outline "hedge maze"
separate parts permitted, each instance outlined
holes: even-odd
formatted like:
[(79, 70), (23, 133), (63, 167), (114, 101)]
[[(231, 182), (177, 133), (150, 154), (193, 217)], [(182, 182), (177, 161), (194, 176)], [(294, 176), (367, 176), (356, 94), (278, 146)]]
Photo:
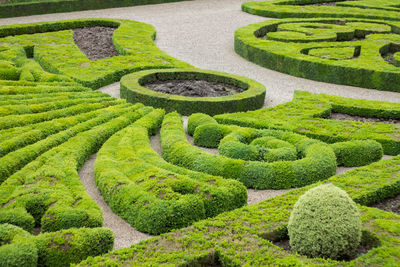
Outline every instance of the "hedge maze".
[[(400, 215), (367, 206), (400, 195), (400, 104), (295, 91), (293, 101), (261, 110), (266, 92), (263, 86), (245, 77), (197, 69), (162, 52), (154, 44), (155, 30), (152, 26), (134, 21), (103, 19), (81, 19), (0, 27), (0, 266), (115, 266), (122, 265), (145, 266), (171, 265), (186, 266), (219, 266), (308, 265), (339, 266), (400, 265)], [(235, 48), (239, 54), (261, 65), (303, 77), (399, 92), (400, 28), (397, 1), (343, 1), (320, 8), (318, 0), (285, 2), (279, 1), (244, 3), (243, 10), (270, 16), (273, 8), (276, 16), (290, 16), (300, 4), (305, 16), (341, 14), (340, 17), (274, 20), (244, 27), (235, 33)], [(287, 227), (290, 214), (298, 198), (310, 189), (325, 184), (332, 184), (347, 192), (361, 213), (362, 227), (361, 245), (368, 248), (351, 259), (309, 258), (279, 247), (288, 237)], [(95, 183), (112, 210), (139, 231), (159, 236), (111, 253), (114, 241), (112, 230), (103, 227), (102, 211), (88, 194), (77, 172), (89, 157), (97, 152), (94, 170)], [(146, 81), (184, 79), (218, 81), (238, 86), (246, 91), (227, 97), (204, 98), (180, 97), (156, 93), (142, 86)], [(93, 26), (114, 27), (113, 43), (120, 55), (94, 61), (89, 60), (74, 42), (72, 29)], [(292, 189), (284, 194), (247, 207), (247, 189)], [(121, 100), (94, 90), (121, 79)], [(152, 149), (150, 138), (161, 138), (162, 156)], [(335, 176), (338, 166), (361, 167)], [(206, 153), (198, 147), (218, 148), (218, 154)], [(181, 114), (190, 115), (186, 130)], [(188, 140), (188, 135), (193, 137), (194, 146)], [(361, 8), (368, 8), (368, 12), (358, 12)], [(384, 154), (394, 157), (382, 160)]]

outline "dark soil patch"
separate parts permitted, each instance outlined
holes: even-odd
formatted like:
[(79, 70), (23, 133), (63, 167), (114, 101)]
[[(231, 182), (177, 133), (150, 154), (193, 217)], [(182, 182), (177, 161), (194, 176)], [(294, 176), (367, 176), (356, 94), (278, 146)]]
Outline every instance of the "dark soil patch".
[(191, 97), (217, 97), (231, 95), (244, 91), (244, 89), (237, 87), (233, 85), (223, 83), (200, 80), (167, 80), (163, 81), (158, 81), (141, 85), (154, 91), (170, 94)]
[(386, 199), (378, 203), (369, 206), (381, 209), (383, 209), (381, 210), (392, 212), (400, 215), (400, 194), (393, 198)]
[(329, 118), (329, 119), (334, 120), (347, 120), (363, 122), (376, 122), (392, 124), (400, 124), (400, 120), (393, 119), (377, 118), (366, 117), (356, 116), (340, 113), (331, 113), (331, 115)]
[(383, 60), (387, 61), (390, 64), (396, 66), (396, 67), (400, 67), (400, 62), (395, 59), (394, 54), (395, 53), (388, 53), (381, 56), (385, 59)]
[(79, 48), (90, 60), (94, 61), (105, 58), (119, 55), (112, 41), (112, 36), (115, 28), (107, 27), (103, 27), (97, 26), (99, 27), (78, 28), (73, 30), (73, 36), (75, 43)]
[(35, 236), (40, 234), (41, 232), (41, 227), (39, 226), (35, 227), (34, 228), (33, 234), (35, 235)]

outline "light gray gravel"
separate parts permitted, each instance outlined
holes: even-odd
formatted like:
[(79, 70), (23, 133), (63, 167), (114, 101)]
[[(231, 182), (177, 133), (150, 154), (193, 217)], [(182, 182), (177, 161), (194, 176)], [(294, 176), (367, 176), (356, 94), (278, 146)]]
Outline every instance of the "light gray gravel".
[[(324, 93), (355, 98), (379, 100), (394, 102), (400, 102), (400, 94), (348, 86), (330, 84), (303, 79), (266, 69), (247, 61), (235, 53), (233, 49), (233, 32), (240, 27), (267, 19), (241, 12), (240, 6), (243, 0), (198, 0), (185, 2), (90, 11), (0, 19), (0, 25), (19, 23), (26, 23), (55, 20), (82, 18), (107, 18), (130, 19), (145, 22), (153, 25), (157, 30), (157, 45), (164, 51), (170, 55), (187, 62), (197, 67), (242, 75), (253, 79), (265, 85), (267, 89), (266, 107), (283, 103), (292, 100), (293, 90), (303, 90), (315, 93)], [(85, 164), (79, 173), (88, 192), (103, 211), (104, 225), (112, 229), (116, 238), (114, 249), (125, 247), (149, 237), (135, 230), (121, 218), (115, 215), (104, 201), (94, 182), (93, 175), (93, 167), (95, 156), (94, 154)], [(264, 199), (284, 193), (287, 190), (249, 190), (249, 204), (254, 204)], [(102, 91), (119, 98), (119, 83), (101, 88)], [(159, 141), (159, 135), (151, 138), (151, 144), (156, 151), (160, 152)], [(341, 173), (349, 169), (339, 168), (337, 173)], [(207, 151), (215, 154), (215, 151)]]
[(132, 244), (137, 243), (142, 240), (150, 238), (151, 236), (140, 232), (131, 227), (131, 225), (114, 213), (104, 200), (94, 181), (94, 165), (96, 157), (96, 154), (93, 154), (84, 164), (79, 172), (79, 175), (83, 184), (85, 187), (87, 192), (101, 209), (103, 214), (103, 219), (104, 227), (108, 227), (113, 231), (115, 239), (113, 249), (115, 250), (131, 246)]

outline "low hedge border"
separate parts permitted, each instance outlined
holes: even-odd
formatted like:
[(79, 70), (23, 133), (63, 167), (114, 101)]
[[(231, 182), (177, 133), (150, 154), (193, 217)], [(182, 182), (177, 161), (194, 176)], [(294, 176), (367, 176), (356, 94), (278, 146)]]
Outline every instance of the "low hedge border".
[(43, 1), (13, 1), (9, 3), (1, 4), (0, 14), (0, 18), (4, 18), (33, 15), (55, 13), (71, 12), (75, 11), (90, 10), (134, 6), (141, 5), (186, 1), (187, 0), (117, 0), (109, 1), (87, 0), (45, 0)]
[(9, 267), (28, 266), (68, 266), (72, 263), (77, 263), (89, 256), (94, 256), (103, 254), (109, 252), (113, 248), (114, 239), (112, 231), (106, 228), (78, 229), (71, 229), (34, 236), (16, 226), (8, 224), (0, 224), (0, 234), (2, 242), (0, 249), (0, 265)]
[[(339, 20), (318, 18), (312, 19), (293, 19), (271, 20), (242, 27), (235, 32), (235, 51), (244, 58), (261, 66), (299, 77), (332, 83), (350, 85), (388, 91), (400, 92), (400, 68), (385, 61), (384, 56), (391, 48), (396, 43), (400, 41), (400, 23), (396, 22), (360, 19), (343, 18)], [(353, 32), (349, 32), (349, 36), (340, 41), (339, 33), (335, 34), (336, 30), (332, 30), (333, 35), (326, 35), (327, 29), (323, 27), (345, 28), (349, 26), (331, 25), (336, 23), (342, 23), (352, 24)], [(387, 27), (394, 34), (381, 34), (367, 35), (375, 30), (369, 30), (373, 24)], [(357, 47), (358, 54), (352, 53), (351, 59), (340, 60), (347, 52), (343, 50), (351, 46), (354, 52)], [(298, 27), (298, 29), (276, 31), (287, 25), (303, 25), (311, 25), (307, 28)], [(280, 34), (279, 41), (275, 38), (260, 39), (268, 33), (273, 34)], [(314, 41), (310, 38), (323, 33), (322, 42)], [(310, 51), (325, 49), (323, 55), (313, 55)], [(368, 35), (365, 39), (352, 41), (351, 35), (361, 37)], [(378, 32), (383, 31), (387, 31), (382, 28)], [(342, 53), (337, 52), (342, 48)], [(357, 56), (353, 60), (353, 54)], [(325, 58), (324, 53), (329, 55)]]
[(377, 141), (382, 145), (384, 154), (391, 155), (396, 155), (400, 153), (400, 130), (395, 124), (349, 121), (340, 121), (325, 119), (330, 116), (331, 112), (342, 113), (364, 117), (373, 117), (389, 119), (400, 119), (400, 104), (380, 101), (362, 100), (333, 96), (322, 94), (313, 94), (296, 90), (292, 101), (287, 103), (270, 108), (247, 112), (217, 115), (214, 117), (218, 123), (225, 124), (234, 124), (247, 127), (267, 129), (288, 130), (329, 143), (333, 143), (354, 140), (364, 140), (369, 139)]
[[(351, 1), (352, 2), (336, 0), (293, 0), (289, 1), (285, 0), (275, 0), (273, 1), (269, 1), (247, 2), (242, 4), (242, 10), (251, 14), (267, 17), (282, 18), (292, 17), (290, 18), (300, 17), (304, 18), (323, 17), (339, 18), (348, 17), (375, 19), (400, 20), (398, 8), (395, 7), (399, 3), (395, 0), (391, 0), (379, 1), (379, 3), (373, 0)], [(316, 6), (311, 4), (324, 3), (328, 3), (331, 2), (336, 2), (334, 6)]]
[(190, 225), (196, 221), (217, 215), (222, 212), (237, 208), (246, 204), (247, 196), (246, 188), (239, 182), (192, 172), (166, 163), (151, 147), (149, 141), (149, 135), (158, 131), (164, 114), (164, 110), (155, 110), (111, 137), (99, 150), (95, 165), (95, 180), (106, 201), (114, 211), (138, 230), (152, 234), (159, 234)]
[[(288, 132), (276, 131), (258, 131), (254, 129), (246, 128), (222, 126), (217, 124), (205, 124), (203, 130), (205, 135), (203, 139), (215, 140), (219, 138), (218, 142), (224, 135), (236, 130), (240, 132), (246, 138), (258, 137), (271, 135), (294, 144), (303, 158), (299, 160), (291, 162), (287, 161), (269, 163), (253, 161), (246, 161), (237, 159), (233, 159), (222, 156), (209, 154), (189, 144), (186, 138), (180, 115), (176, 113), (170, 113), (165, 116), (161, 130), (161, 141), (163, 157), (168, 161), (179, 166), (206, 173), (239, 180), (247, 187), (259, 189), (279, 189), (303, 186), (319, 180), (328, 178), (336, 173), (336, 160), (334, 152), (327, 144), (296, 134)], [(196, 132), (203, 126), (199, 126), (195, 131), (194, 136), (196, 140)], [(216, 130), (210, 130), (211, 125)], [(222, 133), (215, 136), (212, 133)]]
[[(214, 218), (194, 223), (193, 226), (144, 241), (127, 249), (115, 251), (103, 256), (89, 258), (76, 266), (133, 265), (139, 265), (148, 266), (168, 263), (181, 266), (193, 264), (208, 263), (230, 266), (264, 266), (268, 265), (281, 266), (364, 266), (385, 265), (400, 265), (398, 245), (400, 232), (400, 216), (377, 209), (360, 206), (364, 231), (368, 231), (379, 239), (380, 245), (355, 259), (348, 262), (323, 259), (310, 259), (284, 250), (274, 245), (271, 240), (275, 240), (284, 234), (289, 216), (294, 204), (300, 196), (309, 189), (322, 184), (320, 182), (300, 189), (295, 189), (280, 196), (263, 201), (258, 204), (249, 206), (222, 214)], [(375, 203), (389, 197), (392, 197), (400, 193), (400, 156), (391, 159), (383, 160), (329, 179), (325, 183), (332, 183), (347, 192), (353, 200), (362, 205)]]
[[(167, 112), (176, 111), (184, 115), (188, 115), (198, 112), (206, 113), (212, 115), (231, 112), (254, 110), (263, 106), (265, 95), (265, 87), (261, 84), (250, 79), (244, 77), (220, 72), (196, 69), (173, 69), (159, 70), (148, 70), (134, 73), (124, 76), (121, 80), (120, 91), (121, 97), (132, 103), (138, 102), (158, 108), (164, 108)], [(168, 80), (186, 80), (184, 79), (214, 81), (234, 85), (247, 91), (228, 96), (216, 97), (188, 97), (158, 92), (152, 90), (141, 86), (149, 82)]]
[[(32, 79), (22, 75), (23, 71), (31, 72), (31, 64), (21, 64), (26, 57), (26, 53), (31, 53), (35, 60), (47, 71), (51, 73), (62, 74), (73, 79), (83, 85), (95, 89), (120, 80), (122, 76), (132, 72), (148, 69), (175, 68), (191, 68), (190, 65), (171, 57), (162, 51), (154, 44), (155, 30), (151, 25), (134, 21), (110, 19), (78, 19), (71, 20), (0, 26), (0, 59), (4, 58), (16, 66), (14, 79)], [(96, 26), (114, 27), (113, 42), (120, 56), (111, 57), (95, 61), (89, 60), (79, 49), (74, 42), (71, 29)], [(48, 75), (54, 76), (54, 74), (47, 74), (43, 77), (48, 80)], [(11, 68), (5, 68), (7, 74)]]

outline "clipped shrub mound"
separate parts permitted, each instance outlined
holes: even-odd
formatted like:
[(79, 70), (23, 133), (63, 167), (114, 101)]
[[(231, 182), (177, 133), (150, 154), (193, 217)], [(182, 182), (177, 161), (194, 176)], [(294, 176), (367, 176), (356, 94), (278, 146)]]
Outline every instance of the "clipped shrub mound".
[(393, 55), (399, 52), (400, 32), (400, 22), (347, 18), (338, 20), (321, 18), (313, 18), (311, 19), (293, 19), (271, 20), (242, 27), (235, 32), (235, 51), (248, 60), (264, 67), (299, 77), (332, 83), (350, 85), (389, 91), (400, 92), (400, 70)]
[[(265, 95), (265, 87), (262, 85), (250, 79), (243, 77), (219, 72), (194, 69), (168, 69), (166, 70), (148, 70), (130, 74), (125, 76), (121, 80), (121, 85), (120, 89), (121, 97), (127, 99), (128, 102), (135, 103), (139, 102), (148, 105), (159, 108), (164, 108), (167, 112), (172, 111), (176, 111), (184, 115), (188, 115), (198, 112), (204, 113), (212, 115), (231, 112), (254, 110), (263, 106)], [(218, 82), (235, 86), (244, 90), (243, 92), (225, 96), (215, 97), (190, 97), (164, 93), (151, 90), (142, 85), (157, 81), (166, 81), (168, 80), (203, 80), (211, 82)]]
[(316, 257), (338, 259), (351, 256), (360, 243), (362, 230), (361, 225), (361, 215), (355, 203), (346, 192), (331, 184), (324, 184), (311, 189), (301, 196), (294, 206), (289, 219), (288, 226), (288, 232), (290, 239), (290, 243), (292, 250), (300, 254), (312, 257)]

